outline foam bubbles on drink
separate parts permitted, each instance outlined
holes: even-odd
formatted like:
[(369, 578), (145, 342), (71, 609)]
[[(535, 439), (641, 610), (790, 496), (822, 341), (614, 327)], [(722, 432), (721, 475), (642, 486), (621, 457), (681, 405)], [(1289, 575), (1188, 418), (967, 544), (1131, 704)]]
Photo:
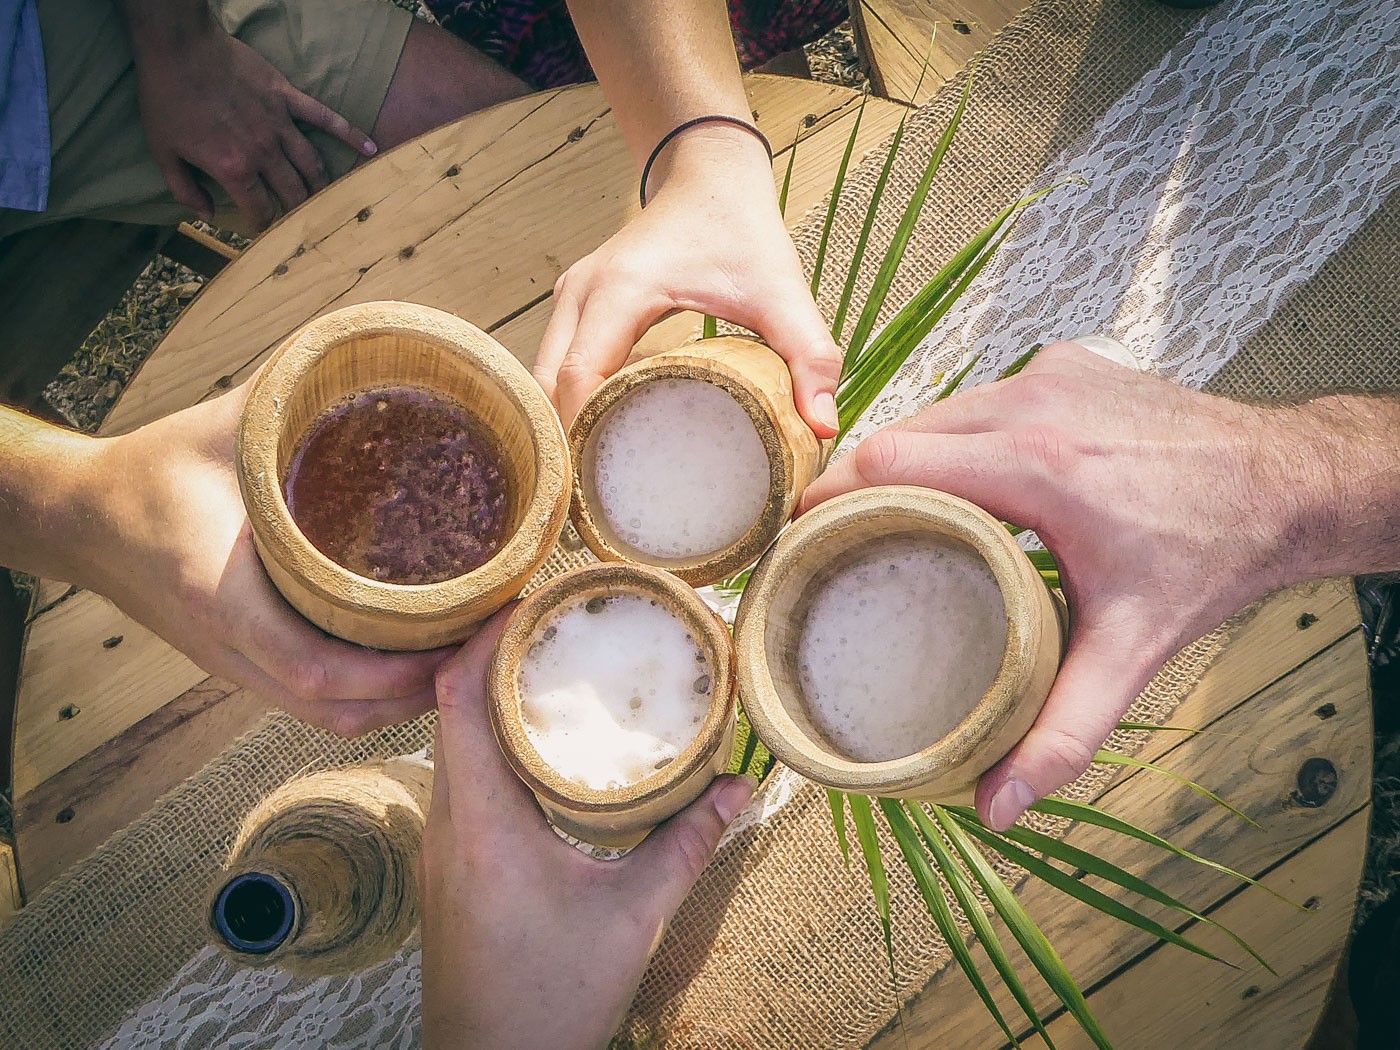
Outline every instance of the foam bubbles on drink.
[(544, 762), (566, 779), (596, 790), (612, 790), (634, 783), (667, 766), (698, 735), (709, 709), (712, 669), (703, 650), (681, 620), (661, 603), (644, 597), (627, 595), (605, 598), (597, 597), (562, 608), (546, 619), (520, 665), (521, 718), (528, 738)]
[(661, 558), (686, 558), (706, 555), (726, 548), (744, 536), (760, 517), (769, 492), (769, 461), (752, 419), (727, 391), (703, 380), (665, 379), (644, 383), (621, 400), (602, 420), (596, 436), (595, 483), (602, 518), (624, 542), (643, 554)]
[(983, 696), (1000, 668), (1008, 632), (1001, 590), (986, 562), (968, 547), (938, 540), (904, 540), (857, 558), (822, 582), (811, 599), (798, 642), (799, 679), (810, 718), (840, 753), (859, 761), (884, 761), (911, 755), (939, 740), (959, 724)]

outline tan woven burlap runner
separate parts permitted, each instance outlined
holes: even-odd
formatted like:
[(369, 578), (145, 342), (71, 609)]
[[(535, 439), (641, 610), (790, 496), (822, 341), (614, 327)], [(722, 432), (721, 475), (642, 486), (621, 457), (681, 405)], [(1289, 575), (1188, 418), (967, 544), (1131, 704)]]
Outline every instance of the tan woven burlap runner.
[[(854, 1047), (863, 1045), (946, 960), (947, 950), (930, 928), (911, 884), (894, 869), (896, 980), (891, 982), (867, 884), (842, 868), (822, 792), (807, 786), (766, 825), (744, 832), (726, 847), (677, 917), (645, 980), (622, 1035), (638, 1044), (674, 1047)], [(273, 788), (308, 770), (420, 750), (430, 739), (427, 719), (349, 743), (275, 715), (33, 902), (0, 937), (0, 1046), (36, 1050), (93, 1046), (116, 1029), (124, 1017), (161, 991), (203, 943), (202, 901), (244, 815)], [(1198, 18), (1146, 0), (1041, 0), (999, 36), (981, 61), (976, 102), (925, 213), (941, 218), (922, 225), (889, 302), (896, 304), (1037, 175), (1047, 158), (1078, 139)], [(1392, 197), (1250, 341), (1216, 378), (1214, 389), (1240, 397), (1297, 396), (1319, 387), (1400, 388), (1400, 358), (1391, 347), (1400, 319), (1400, 200)], [(1187, 649), (1152, 683), (1133, 714), (1142, 721), (1164, 721), (1229, 638), (1229, 627)], [(903, 201), (955, 102), (956, 81), (910, 121), (905, 158), (894, 173), (889, 199)], [(830, 272), (844, 272), (875, 175), (868, 167), (852, 177), (835, 223)], [(1072, 789), (1079, 798), (1095, 794), (1103, 774), (1092, 774)], [(810, 226), (798, 237), (801, 251), (810, 261), (816, 233)], [(186, 1026), (184, 1047), (217, 1045)], [(305, 983), (291, 982), (282, 994), (288, 1001), (305, 992)], [(551, 568), (557, 572), (580, 557), (566, 550)], [(1131, 751), (1139, 742), (1121, 738), (1113, 746)]]

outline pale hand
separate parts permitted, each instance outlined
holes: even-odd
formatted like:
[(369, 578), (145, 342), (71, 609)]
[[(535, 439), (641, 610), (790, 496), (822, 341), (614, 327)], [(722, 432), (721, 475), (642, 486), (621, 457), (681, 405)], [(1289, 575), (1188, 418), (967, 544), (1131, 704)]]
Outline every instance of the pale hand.
[(141, 117), (152, 153), (176, 200), (207, 221), (213, 218), (214, 202), (195, 174), (201, 171), (222, 186), (244, 217), (251, 232), (257, 232), (328, 184), (328, 173), (319, 153), (297, 122), (325, 130), (365, 157), (377, 150), (366, 134), (319, 101), (295, 89), (282, 73), (249, 47), (213, 24), (176, 46), (142, 47), (139, 36), (135, 37)]
[(652, 324), (675, 311), (693, 310), (738, 324), (756, 333), (789, 364), (798, 411), (820, 438), (835, 436), (837, 423), (834, 395), (842, 358), (813, 300), (794, 247), (777, 206), (771, 167), (761, 146), (743, 131), (716, 125), (693, 128), (670, 145), (651, 180), (649, 205), (610, 240), (568, 269), (556, 283), (553, 312), (533, 371), (568, 426), (591, 391), (625, 363), (631, 351)]
[(754, 786), (749, 778), (720, 776), (695, 803), (652, 832), (640, 846), (618, 861), (596, 861), (568, 845), (551, 830), (528, 789), (511, 770), (497, 744), (486, 709), (486, 669), (508, 610), (492, 621), (437, 673), (439, 725), (434, 757), (434, 794), (420, 859), (423, 955), (423, 1041), (427, 1048), (594, 1050), (606, 1046), (623, 1016), (663, 930), (716, 849), (723, 829), (749, 800)]
[(267, 576), (256, 553), (234, 470), (235, 435), (249, 383), (225, 395), (175, 414), (126, 435), (97, 441), (88, 464), (92, 508), (83, 521), (81, 583), (111, 599), (122, 611), (155, 632), (205, 670), (256, 692), (301, 718), (343, 735), (355, 735), (424, 713), (433, 706), (432, 677), (448, 650), (390, 655), (329, 637), (290, 608)]
[(982, 819), (998, 830), (1011, 826), (1029, 805), (1079, 777), (1135, 697), (1169, 657), (1253, 600), (1310, 574), (1308, 544), (1319, 511), (1329, 505), (1328, 457), (1314, 450), (1309, 405), (1269, 410), (1195, 392), (1107, 361), (1070, 342), (1048, 346), (1015, 378), (966, 390), (868, 438), (814, 483), (801, 501), (804, 510), (845, 491), (872, 485), (918, 484), (961, 496), (1008, 522), (1034, 529), (1058, 561), (1071, 621), (1067, 652), (1050, 696), (1034, 726), (1012, 752), (981, 777), (976, 802)]

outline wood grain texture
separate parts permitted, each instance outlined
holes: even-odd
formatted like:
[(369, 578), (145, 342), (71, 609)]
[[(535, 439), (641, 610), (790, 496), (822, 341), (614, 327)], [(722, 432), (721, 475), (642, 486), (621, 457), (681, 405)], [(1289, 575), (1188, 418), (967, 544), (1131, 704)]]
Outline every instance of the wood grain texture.
[(57, 876), (150, 808), (162, 796), (193, 774), (264, 717), (269, 706), (265, 700), (212, 677), (208, 678), (15, 802), (16, 857), (26, 898), (32, 897)]
[[(387, 153), (321, 192), (278, 222), (195, 299), (104, 423), (102, 433), (121, 433), (200, 400), (249, 376), (267, 353), (307, 320), (335, 307), (379, 299), (403, 298), (456, 313), (490, 332), (549, 296), (559, 275), (618, 229), (636, 209), (635, 168), (596, 84), (527, 96), (446, 126)], [(758, 123), (782, 155), (805, 124), (805, 136), (853, 114), (860, 97), (852, 90), (783, 78), (756, 76), (747, 79)], [(821, 193), (803, 197), (811, 207), (829, 190), (835, 159), (816, 143), (798, 154), (814, 162), (794, 179), (800, 195), (817, 186)], [(867, 107), (865, 149), (893, 130), (903, 107), (878, 100)], [(559, 208), (560, 194), (567, 194), (571, 206)]]
[(18, 801), (48, 779), (202, 681), (208, 676), (180, 653), (97, 594), (82, 591), (55, 606), (45, 617), (43, 630), (30, 629), (23, 654), (14, 733), (13, 793)]
[[(1369, 810), (1356, 813), (1261, 878), (1264, 885), (1296, 901), (1312, 903), (1306, 916), (1279, 906), (1262, 891), (1251, 887), (1210, 911), (1209, 917), (1235, 931), (1251, 944), (1270, 946), (1267, 957), (1278, 972), (1277, 978), (1255, 967), (1232, 970), (1166, 946), (1156, 948), (1088, 996), (1090, 1005), (1120, 1046), (1143, 1050), (1179, 1050), (1183, 1047), (1228, 1047), (1232, 1050), (1279, 1050), (1304, 1046), (1318, 1020), (1318, 1013), (1347, 942), (1367, 839)], [(1059, 1050), (1092, 1047), (1092, 1043), (1072, 1019), (1062, 1014), (1046, 1027)], [(1180, 931), (1209, 950), (1228, 955), (1234, 946), (1226, 935), (1194, 920)], [(1023, 1041), (1027, 1050), (1046, 1046), (1037, 1035)]]
[[(1361, 634), (1356, 630), (1241, 705), (1217, 689), (1191, 722), (1209, 731), (1177, 742), (1158, 761), (1168, 768), (1209, 785), (1265, 827), (1254, 830), (1224, 810), (1159, 774), (1137, 770), (1113, 783), (1099, 800), (1105, 809), (1214, 860), (1257, 877), (1310, 846), (1369, 805), (1371, 756), (1369, 683)], [(1092, 987), (1114, 976), (1154, 944), (1153, 939), (1104, 916), (1042, 884), (1031, 881), (1018, 895), (1083, 987)], [(977, 1050), (1004, 1045), (998, 1029), (954, 966), (939, 973), (871, 1047)], [(1095, 828), (1076, 825), (1066, 839), (1081, 848), (1105, 856), (1202, 912), (1221, 904), (1236, 892), (1239, 885), (1153, 848)], [(1320, 805), (1302, 804), (1296, 797), (1300, 767), (1311, 757), (1329, 761), (1339, 774), (1335, 792)], [(1351, 854), (1333, 854), (1328, 894), (1343, 901), (1349, 916), (1364, 854), (1364, 839)], [(1329, 970), (1294, 1031), (1277, 1030), (1276, 1047), (1302, 1047), (1324, 1005)], [(1311, 919), (1262, 894), (1249, 897), (1278, 936)], [(1018, 967), (1038, 1009), (1048, 1012), (1058, 1002), (1026, 965)], [(1199, 1041), (1154, 1046), (1234, 1047), (1228, 1026)], [(1175, 928), (1182, 924), (1165, 908), (1144, 904), (1139, 910)], [(1201, 1003), (1197, 984), (1175, 986), (1188, 1005)], [(1262, 940), (1253, 944), (1272, 963), (1280, 951), (1277, 942)], [(1109, 1028), (1123, 1047), (1140, 1046), (1131, 1030)], [(1019, 1011), (1005, 992), (996, 996), (1008, 1019)], [(1243, 970), (1260, 986), (1268, 973), (1251, 964)], [(1157, 998), (1163, 1011), (1180, 1008), (1164, 991)], [(1321, 950), (1336, 954), (1346, 933), (1342, 932)], [(1316, 712), (1323, 703), (1332, 703), (1336, 712), (1323, 719)], [(1224, 956), (1243, 965), (1250, 962), (1235, 948)], [(978, 949), (974, 954), (988, 975), (992, 972)], [(1175, 949), (1168, 958), (1189, 959), (1189, 954)], [(1218, 965), (1218, 980), (1232, 973)]]
[(873, 88), (883, 97), (920, 105), (928, 101), (940, 86), (963, 69), (992, 39), (1029, 4), (1024, 0), (851, 0), (851, 14), (871, 69)]

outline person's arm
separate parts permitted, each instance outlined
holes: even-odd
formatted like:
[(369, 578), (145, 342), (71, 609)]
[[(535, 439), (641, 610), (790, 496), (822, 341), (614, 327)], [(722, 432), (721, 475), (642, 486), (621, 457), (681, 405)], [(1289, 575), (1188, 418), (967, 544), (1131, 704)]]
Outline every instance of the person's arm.
[(0, 565), (91, 588), (180, 650), (204, 670), (254, 690), (306, 720), (344, 734), (359, 733), (420, 714), (433, 706), (432, 675), (447, 653), (383, 654), (328, 637), (287, 605), (264, 572), (254, 547), (233, 468), (234, 438), (247, 386), (117, 438), (91, 438), (47, 424), (0, 406)]
[(1047, 346), (1018, 377), (963, 392), (865, 440), (812, 485), (801, 502), (805, 510), (850, 489), (887, 484), (918, 484), (960, 495), (1010, 522), (1034, 529), (1059, 562), (1071, 619), (1069, 644), (1058, 676), (1039, 719), (1017, 747), (981, 778), (976, 803), (983, 819), (999, 830), (1012, 824), (1028, 806), (1082, 774), (1133, 699), (1170, 656), (1254, 600), (1295, 581), (1400, 569), (1400, 401), (1384, 397), (1330, 396), (1294, 406), (1260, 407), (1195, 392), (1105, 361), (1072, 343)]
[[(762, 145), (744, 129), (717, 123), (700, 125), (683, 132), (662, 151), (648, 179), (648, 206), (602, 247), (567, 270), (556, 287), (554, 313), (541, 346), (534, 372), (569, 423), (591, 390), (621, 365), (648, 327), (670, 311), (696, 309), (754, 330), (790, 364), (798, 410), (821, 438), (836, 434), (834, 393), (840, 369), (840, 354), (812, 298), (778, 207), (771, 166)], [(571, 0), (569, 6), (577, 30), (639, 168), (666, 134), (690, 118), (719, 114), (751, 120), (723, 0)]]
[(633, 996), (662, 931), (717, 848), (723, 830), (751, 797), (754, 782), (747, 777), (721, 776), (692, 805), (656, 829), (626, 857), (609, 863), (585, 856), (553, 833), (531, 794), (503, 758), (486, 711), (486, 669), (509, 609), (490, 622), (439, 672), (434, 792), (418, 868), (422, 914), (423, 1044), (431, 1050), (513, 1050), (530, 1046), (559, 1050), (599, 1050), (608, 1044)]
[(129, 31), (138, 79), (141, 116), (152, 153), (177, 202), (209, 221), (215, 205), (196, 177), (201, 171), (222, 186), (254, 232), (328, 184), (324, 161), (297, 123), (323, 129), (366, 157), (376, 151), (368, 136), (323, 104), (293, 87), (283, 74), (253, 50), (224, 31), (212, 15), (205, 0), (115, 0)]

